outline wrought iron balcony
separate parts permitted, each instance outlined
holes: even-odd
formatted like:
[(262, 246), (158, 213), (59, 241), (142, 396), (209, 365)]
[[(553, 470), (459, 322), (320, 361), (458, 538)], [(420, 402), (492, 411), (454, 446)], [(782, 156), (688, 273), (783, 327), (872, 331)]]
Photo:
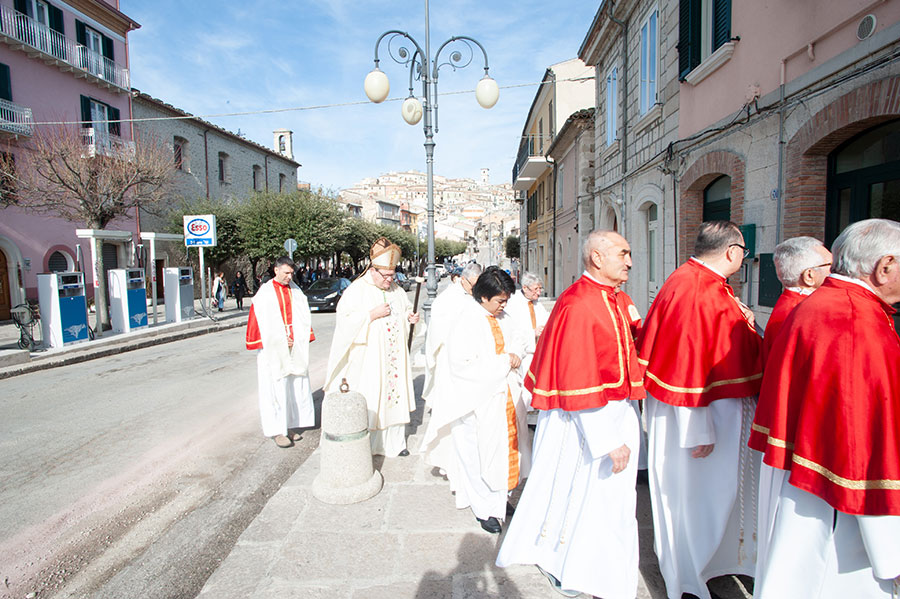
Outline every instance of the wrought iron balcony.
[(549, 162), (545, 156), (536, 153), (534, 138), (530, 137), (522, 141), (517, 155), (517, 159), (512, 172), (512, 177), (513, 189), (518, 190), (527, 190), (549, 166)]
[(99, 85), (126, 91), (130, 88), (129, 71), (101, 54), (83, 45), (76, 43), (62, 34), (8, 6), (2, 5), (0, 9), (0, 39), (15, 49), (21, 49), (31, 56), (39, 57), (46, 63), (55, 65), (65, 71), (73, 71), (76, 76), (88, 77)]
[(122, 140), (119, 136), (110, 134), (104, 129), (90, 127), (82, 129), (82, 141), (85, 148), (84, 155), (88, 157), (103, 156), (113, 158), (118, 158), (124, 160), (133, 160), (135, 152), (135, 142)]
[(31, 108), (19, 105), (4, 99), (0, 99), (0, 131), (15, 135), (31, 136), (33, 133), (33, 118)]

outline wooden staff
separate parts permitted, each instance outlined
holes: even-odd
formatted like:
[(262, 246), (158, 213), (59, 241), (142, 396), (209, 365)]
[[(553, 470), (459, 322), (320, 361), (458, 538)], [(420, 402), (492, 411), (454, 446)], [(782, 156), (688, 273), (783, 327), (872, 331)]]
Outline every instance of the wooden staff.
[[(417, 284), (414, 302), (413, 313), (417, 312), (420, 295), (422, 280), (422, 276), (424, 272), (424, 262), (422, 262), (420, 266), (420, 270), (419, 274), (416, 278)], [(410, 351), (413, 339), (413, 335), (415, 324), (411, 322), (408, 340), (408, 351)]]

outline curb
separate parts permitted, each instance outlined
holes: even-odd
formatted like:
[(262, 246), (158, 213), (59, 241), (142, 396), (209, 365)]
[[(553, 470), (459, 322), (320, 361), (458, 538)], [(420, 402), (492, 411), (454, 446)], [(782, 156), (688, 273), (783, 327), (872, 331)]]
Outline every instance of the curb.
[(124, 339), (120, 342), (116, 341), (111, 341), (101, 347), (76, 347), (68, 352), (57, 355), (44, 357), (25, 363), (0, 369), (0, 380), (24, 374), (83, 362), (144, 348), (185, 339), (190, 337), (207, 334), (230, 329), (245, 326), (247, 321), (247, 317), (237, 317), (221, 322), (202, 324), (198, 321), (197, 325), (175, 331), (146, 333), (129, 339)]

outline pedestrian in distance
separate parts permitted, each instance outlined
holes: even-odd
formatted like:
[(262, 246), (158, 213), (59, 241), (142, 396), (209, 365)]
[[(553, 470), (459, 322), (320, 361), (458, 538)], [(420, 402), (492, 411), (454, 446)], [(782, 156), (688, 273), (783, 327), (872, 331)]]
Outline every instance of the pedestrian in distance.
[(226, 284), (224, 272), (218, 272), (212, 283), (211, 295), (214, 299), (214, 305), (220, 312), (224, 310), (224, 306), (227, 292), (227, 284)]
[(532, 394), (532, 407), (539, 411), (531, 472), (497, 557), (497, 565), (535, 564), (557, 592), (571, 598), (583, 593), (609, 599), (634, 599), (638, 584), (638, 535), (635, 491), (640, 423), (630, 400), (640, 400), (644, 393), (629, 317), (635, 304), (619, 287), (627, 280), (632, 263), (629, 243), (620, 235), (611, 231), (593, 231), (581, 250), (585, 273), (560, 295), (536, 346), (532, 363), (525, 379), (525, 386)]
[(235, 298), (238, 310), (243, 310), (243, 299), (248, 293), (248, 288), (246, 280), (241, 271), (236, 271), (234, 279), (232, 283), (232, 293)]
[(526, 409), (521, 400), (521, 391), (516, 371), (524, 354), (524, 347), (510, 327), (509, 316), (502, 310), (515, 287), (511, 278), (495, 265), (484, 270), (472, 287), (472, 300), (464, 299), (446, 341), (449, 369), (449, 387), (453, 392), (440, 397), (434, 404), (428, 431), (423, 441), (429, 460), (435, 461), (434, 449), (446, 444), (449, 449), (437, 464), (445, 470), (458, 509), (470, 508), (485, 531), (496, 534), (501, 532), (501, 522), (506, 519), (508, 495), (528, 475), (531, 459), (531, 436), (526, 421)]
[(413, 311), (406, 293), (396, 283), (394, 278), (401, 255), (399, 246), (382, 237), (370, 248), (370, 268), (346, 288), (336, 308), (336, 325), (329, 357), (325, 388), (326, 393), (339, 391), (344, 378), (352, 390), (361, 393), (366, 399), (368, 406), (370, 439), (373, 454), (389, 457), (408, 456), (405, 430), (415, 406), (408, 342), (410, 325), (419, 322), (419, 315)]
[(900, 342), (892, 318), (896, 310), (890, 305), (900, 301), (900, 223), (884, 219), (868, 219), (851, 224), (835, 239), (830, 277), (789, 314), (768, 356), (750, 444), (764, 453), (764, 463), (784, 473), (777, 493), (768, 556), (755, 583), (754, 597), (765, 599), (885, 599), (900, 596), (900, 382)]
[(752, 312), (736, 298), (726, 279), (738, 271), (748, 253), (739, 226), (729, 221), (702, 222), (695, 244), (694, 255), (668, 277), (651, 305), (637, 342), (639, 357), (646, 366), (644, 383), (647, 393), (645, 408), (648, 430), (648, 469), (654, 528), (654, 543), (669, 599), (679, 599), (687, 592), (703, 599), (711, 598), (706, 582), (713, 577), (728, 574), (754, 575), (756, 551), (756, 510), (759, 455), (746, 447), (762, 374), (761, 343)]
[(273, 279), (263, 284), (254, 297), (249, 314), (246, 333), (246, 348), (257, 352), (258, 388), (259, 407), (263, 434), (273, 439), (277, 446), (283, 448), (291, 447), (301, 436), (295, 429), (315, 426), (315, 416), (308, 375), (309, 343), (315, 339), (311, 326), (311, 317), (306, 296), (292, 280), (295, 265), (289, 257), (282, 257), (275, 262)]

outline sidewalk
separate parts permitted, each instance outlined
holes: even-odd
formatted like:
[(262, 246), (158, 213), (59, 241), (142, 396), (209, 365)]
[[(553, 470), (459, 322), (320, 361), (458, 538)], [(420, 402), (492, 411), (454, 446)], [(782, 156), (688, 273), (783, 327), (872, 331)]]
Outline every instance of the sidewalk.
[[(165, 306), (160, 304), (157, 309), (158, 325), (153, 324), (152, 307), (148, 306), (148, 318), (150, 325), (146, 328), (127, 333), (114, 333), (110, 330), (104, 332), (103, 336), (92, 341), (87, 341), (62, 347), (30, 352), (18, 348), (19, 330), (12, 322), (0, 325), (0, 380), (26, 373), (90, 360), (150, 346), (245, 325), (252, 297), (247, 299), (244, 311), (236, 311), (232, 300), (226, 304), (226, 310), (222, 312), (214, 311), (210, 313), (216, 320), (202, 316), (199, 299), (195, 301), (195, 319), (179, 323), (165, 324)], [(34, 332), (36, 339), (42, 338), (38, 325)], [(92, 326), (94, 317), (91, 313), (89, 320)]]
[[(231, 553), (214, 572), (200, 593), (202, 599), (277, 598), (395, 599), (416, 598), (457, 599), (492, 598), (515, 599), (560, 597), (533, 565), (501, 569), (493, 565), (503, 537), (483, 532), (469, 509), (457, 510), (445, 479), (424, 464), (417, 452), (427, 422), (421, 399), (408, 427), (410, 457), (386, 459), (376, 455), (375, 465), (384, 475), (384, 489), (366, 502), (344, 506), (323, 504), (311, 495), (311, 485), (319, 470), (320, 449), (316, 450), (272, 498), (238, 540)], [(666, 597), (653, 551), (649, 496), (646, 483), (639, 485), (639, 516), (642, 578), (637, 596), (642, 599)], [(417, 394), (421, 387), (422, 369), (415, 369)]]

